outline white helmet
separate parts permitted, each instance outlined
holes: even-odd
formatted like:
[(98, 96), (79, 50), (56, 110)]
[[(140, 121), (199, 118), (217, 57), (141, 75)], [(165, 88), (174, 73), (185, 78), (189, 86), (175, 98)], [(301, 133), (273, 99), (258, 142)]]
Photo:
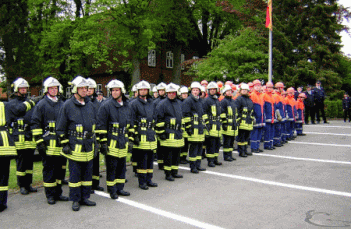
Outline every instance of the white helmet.
[(132, 92), (136, 92), (137, 90), (137, 84), (136, 84), (134, 85), (133, 85), (131, 90)]
[(70, 91), (74, 94), (77, 93), (77, 88), (80, 87), (89, 87), (90, 85), (88, 81), (86, 80), (88, 79), (86, 79), (81, 76), (78, 76), (68, 84), (72, 85), (72, 91)]
[(179, 86), (173, 83), (171, 83), (167, 85), (166, 88), (166, 93), (171, 92), (177, 92), (179, 87)]
[(43, 86), (44, 88), (43, 92), (44, 94), (48, 92), (48, 88), (50, 87), (54, 87), (57, 86), (60, 92), (62, 90), (60, 89), (62, 86), (58, 80), (53, 77), (49, 77), (44, 81)]
[(200, 89), (201, 92), (205, 92), (205, 87), (203, 86), (201, 86)]
[(231, 86), (229, 85), (225, 85), (222, 90), (221, 93), (223, 94), (227, 91), (232, 90)]
[(219, 90), (218, 86), (216, 82), (213, 81), (209, 83), (207, 87), (207, 90), (212, 89), (216, 89), (218, 91)]
[(107, 90), (110, 90), (114, 88), (120, 88), (123, 94), (125, 94), (126, 91), (125, 90), (123, 82), (120, 81), (116, 79), (114, 79), (110, 81), (106, 86)]
[(88, 78), (87, 81), (88, 81), (90, 85), (89, 84), (89, 88), (93, 88), (96, 89), (97, 87), (96, 81), (90, 78)]
[(180, 94), (186, 93), (190, 93), (189, 92), (188, 88), (184, 86), (185, 87), (181, 87), (180, 90)]
[(243, 83), (240, 85), (240, 89), (243, 90), (249, 90), (249, 85), (245, 83)]
[(167, 85), (163, 82), (159, 83), (157, 86), (157, 90), (165, 90)]
[(196, 88), (200, 89), (201, 91), (201, 87), (202, 87), (200, 83), (195, 81), (196, 82), (192, 82), (190, 87), (191, 89)]
[(18, 79), (14, 81), (12, 85), (14, 88), (14, 92), (18, 92), (18, 88), (22, 88), (25, 87), (29, 88), (29, 84), (28, 83), (25, 79), (21, 78), (18, 78)]
[(147, 81), (143, 80), (141, 81), (137, 84), (137, 90), (143, 89), (147, 89), (150, 90), (151, 89), (150, 85)]
[(153, 93), (157, 92), (157, 89), (155, 85), (152, 90)]

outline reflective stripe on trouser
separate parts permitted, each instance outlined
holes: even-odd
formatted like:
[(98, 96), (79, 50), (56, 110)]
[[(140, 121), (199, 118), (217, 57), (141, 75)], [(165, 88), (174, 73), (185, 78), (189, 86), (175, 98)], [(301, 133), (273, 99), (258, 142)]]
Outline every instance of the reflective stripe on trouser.
[(118, 191), (123, 190), (125, 182), (126, 168), (126, 157), (122, 157), (120, 158), (107, 155), (106, 158), (106, 177), (107, 191), (110, 193), (115, 193)]
[(294, 125), (294, 121), (287, 121), (287, 127), (286, 125), (287, 129), (287, 137), (293, 137), (293, 133), (294, 129), (293, 127)]
[(159, 167), (162, 167), (164, 162), (162, 149), (164, 148), (160, 146), (160, 141), (157, 141), (157, 147), (156, 152), (157, 162)]
[(250, 131), (247, 130), (239, 129), (238, 134), (238, 148), (239, 154), (244, 153), (246, 152), (249, 139), (250, 139)]
[(275, 123), (273, 124), (274, 130), (273, 145), (277, 145), (281, 143), (281, 129), (282, 123)]
[(33, 161), (34, 153), (35, 149), (25, 149), (21, 150), (17, 150), (16, 164), (17, 168), (16, 174), (17, 176), (17, 183), (19, 187), (29, 187), (32, 182), (33, 176)]
[(167, 175), (170, 171), (173, 174), (177, 174), (178, 172), (178, 168), (180, 160), (180, 156), (181, 148), (165, 147), (164, 156), (164, 170)]
[(187, 155), (188, 157), (189, 142), (187, 138), (184, 138), (184, 145), (181, 149), (181, 151), (180, 156), (182, 160), (186, 160)]
[(223, 155), (224, 159), (229, 158), (233, 157), (232, 156), (233, 147), (234, 143), (234, 136), (224, 135), (223, 136)]
[(133, 170), (134, 173), (137, 173), (137, 160), (136, 151), (138, 151), (138, 149), (132, 148), (132, 152), (131, 159)]
[(262, 133), (263, 127), (254, 127), (250, 134), (250, 145), (252, 150), (258, 150), (260, 145), (260, 142), (262, 138)]
[(272, 148), (273, 146), (273, 140), (274, 132), (274, 128), (272, 123), (266, 123), (265, 129), (264, 142), (264, 148)]
[(95, 187), (99, 186), (100, 182), (100, 172), (99, 174), (100, 168), (100, 160), (99, 162), (100, 157), (98, 156), (101, 154), (98, 154), (95, 158), (94, 156), (93, 163), (93, 171), (92, 175), (93, 187)]
[(62, 193), (62, 162), (63, 164), (62, 156), (45, 156), (42, 158), (43, 166), (43, 179), (46, 197), (48, 198), (51, 197), (55, 198), (59, 197)]
[(302, 134), (303, 130), (303, 124), (301, 123), (296, 123), (295, 126), (296, 126), (296, 130), (297, 134)]
[(219, 154), (220, 144), (220, 138), (213, 137), (209, 136), (207, 139), (206, 150), (206, 156), (208, 161), (215, 161)]
[(138, 177), (139, 185), (145, 184), (151, 182), (153, 177), (153, 168), (154, 154), (153, 150), (147, 150), (135, 149), (135, 155), (137, 160), (138, 166), (137, 173), (138, 171)]
[(203, 150), (202, 147), (203, 143), (201, 142), (190, 142), (189, 145), (190, 145), (189, 150), (189, 154), (190, 168), (193, 169), (200, 167), (201, 167), (202, 151)]
[(71, 201), (79, 201), (90, 198), (90, 193), (92, 186), (92, 177), (93, 161), (91, 160), (87, 162), (82, 162), (74, 161), (69, 159), (69, 171), (70, 175), (69, 182), (69, 192), (70, 190), (69, 196)]
[(10, 157), (1, 157), (0, 160), (0, 205), (7, 205), (8, 189), (9, 172), (10, 168)]
[(281, 140), (284, 141), (285, 141), (287, 137), (286, 134), (286, 124), (287, 126), (286, 121), (283, 121), (281, 124)]

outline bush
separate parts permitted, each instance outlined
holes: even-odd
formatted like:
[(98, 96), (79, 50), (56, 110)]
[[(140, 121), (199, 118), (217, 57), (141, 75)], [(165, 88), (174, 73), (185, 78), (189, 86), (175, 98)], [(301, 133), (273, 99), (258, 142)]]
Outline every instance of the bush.
[(343, 111), (342, 104), (342, 100), (332, 100), (334, 101), (329, 100), (325, 100), (324, 105), (325, 103), (325, 113), (326, 117), (331, 118), (343, 118)]

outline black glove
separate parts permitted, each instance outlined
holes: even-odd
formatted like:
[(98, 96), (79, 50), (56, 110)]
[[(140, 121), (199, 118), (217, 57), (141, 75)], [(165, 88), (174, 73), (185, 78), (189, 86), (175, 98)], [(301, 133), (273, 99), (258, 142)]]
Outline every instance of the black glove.
[(166, 140), (167, 138), (167, 134), (165, 133), (163, 133), (159, 135), (159, 138), (162, 140)]
[(37, 146), (37, 150), (38, 150), (40, 156), (42, 157), (46, 156), (46, 146), (44, 142), (40, 142)]
[(193, 133), (193, 129), (191, 128), (187, 128), (186, 131), (189, 136), (191, 136)]
[(72, 155), (72, 151), (69, 145), (69, 143), (68, 143), (64, 145), (62, 150), (64, 154), (68, 155)]
[(222, 129), (225, 131), (229, 130), (228, 129), (228, 124), (227, 123), (223, 123), (222, 125)]
[(140, 140), (138, 135), (136, 134), (135, 133), (134, 138), (133, 144), (137, 146), (141, 145), (140, 144)]
[(95, 141), (94, 150), (94, 158), (98, 156), (99, 154), (100, 148), (100, 144), (96, 142)]
[(101, 146), (100, 150), (101, 154), (105, 155), (106, 156), (108, 152), (108, 148), (107, 143), (102, 143)]

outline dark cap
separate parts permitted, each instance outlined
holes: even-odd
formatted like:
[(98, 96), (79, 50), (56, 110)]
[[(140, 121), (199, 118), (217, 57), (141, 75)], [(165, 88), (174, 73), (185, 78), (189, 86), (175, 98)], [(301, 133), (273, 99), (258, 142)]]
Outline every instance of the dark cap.
[(101, 91), (97, 91), (96, 94), (99, 95), (103, 95), (103, 92)]
[(319, 80), (317, 80), (316, 83), (321, 84), (321, 81)]

